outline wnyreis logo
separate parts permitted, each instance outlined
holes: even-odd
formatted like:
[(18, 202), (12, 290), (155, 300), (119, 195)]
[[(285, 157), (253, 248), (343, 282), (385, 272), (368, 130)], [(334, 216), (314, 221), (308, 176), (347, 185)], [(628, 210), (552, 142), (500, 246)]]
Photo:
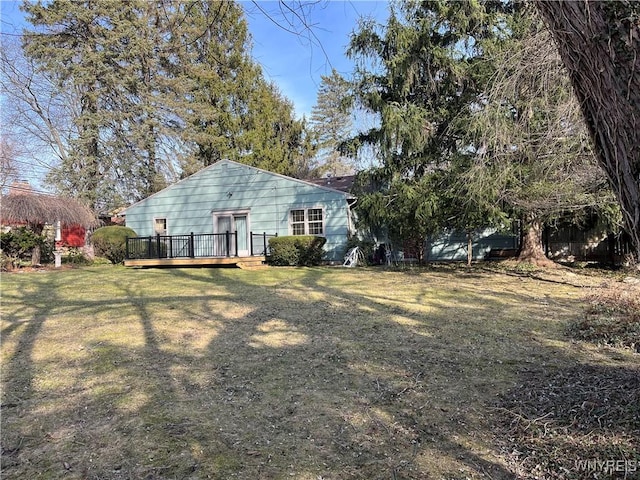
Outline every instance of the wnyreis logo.
[(612, 474), (617, 473), (626, 474), (634, 473), (640, 471), (640, 460), (626, 459), (599, 459), (593, 458), (591, 459), (582, 459), (576, 460), (575, 465), (576, 469), (581, 472), (599, 473)]

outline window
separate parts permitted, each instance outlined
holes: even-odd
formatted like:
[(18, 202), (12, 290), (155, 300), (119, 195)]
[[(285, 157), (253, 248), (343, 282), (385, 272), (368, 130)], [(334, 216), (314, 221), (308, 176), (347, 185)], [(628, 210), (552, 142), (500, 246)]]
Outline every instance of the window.
[(154, 221), (154, 233), (158, 235), (167, 235), (167, 219), (165, 218), (155, 218)]
[(308, 233), (311, 235), (323, 235), (323, 213), (322, 209), (311, 209), (307, 210), (308, 222)]
[(299, 209), (291, 210), (290, 214), (291, 234), (294, 235), (323, 235), (324, 231), (323, 220), (323, 212), (322, 208), (312, 208), (310, 209)]

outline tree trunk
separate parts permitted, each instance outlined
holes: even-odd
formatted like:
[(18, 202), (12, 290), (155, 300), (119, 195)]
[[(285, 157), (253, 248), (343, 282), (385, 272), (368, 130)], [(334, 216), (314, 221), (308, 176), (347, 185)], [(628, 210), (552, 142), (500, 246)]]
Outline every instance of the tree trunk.
[(36, 266), (40, 265), (41, 261), (41, 247), (38, 245), (33, 248), (31, 256), (31, 262), (32, 266)]
[[(31, 266), (37, 266), (41, 264), (41, 246), (37, 245), (32, 249), (31, 256)], [(41, 237), (44, 229), (44, 225), (37, 225), (31, 224), (30, 229), (37, 235)]]
[(537, 0), (537, 7), (554, 35), (562, 60), (568, 71), (576, 94), (580, 102), (599, 161), (606, 173), (622, 210), (625, 230), (630, 235), (636, 261), (640, 261), (640, 61), (638, 55), (640, 51), (640, 2), (625, 0), (610, 2), (595, 0), (567, 1), (549, 1)]
[(468, 232), (467, 230), (467, 266), (471, 268), (473, 257), (473, 238), (472, 234), (473, 232), (469, 230)]
[(521, 234), (521, 241), (520, 250), (518, 256), (518, 261), (529, 263), (540, 266), (555, 266), (556, 264), (547, 258), (544, 252), (542, 238), (543, 230), (543, 226), (539, 219), (532, 215), (528, 215), (523, 222), (523, 230)]

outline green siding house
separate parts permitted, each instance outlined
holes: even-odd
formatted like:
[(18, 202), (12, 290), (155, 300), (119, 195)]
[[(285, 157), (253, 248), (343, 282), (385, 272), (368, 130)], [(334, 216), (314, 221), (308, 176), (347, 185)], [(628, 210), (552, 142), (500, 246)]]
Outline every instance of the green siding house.
[(237, 232), (237, 256), (249, 256), (250, 234), (305, 235), (317, 235), (327, 238), (325, 260), (332, 262), (342, 262), (348, 236), (352, 231), (350, 206), (356, 201), (350, 194), (331, 188), (292, 178), (228, 160), (222, 160), (128, 207), (123, 213), (126, 217), (126, 226), (131, 228), (140, 236), (170, 236), (196, 234), (221, 234), (227, 232)]

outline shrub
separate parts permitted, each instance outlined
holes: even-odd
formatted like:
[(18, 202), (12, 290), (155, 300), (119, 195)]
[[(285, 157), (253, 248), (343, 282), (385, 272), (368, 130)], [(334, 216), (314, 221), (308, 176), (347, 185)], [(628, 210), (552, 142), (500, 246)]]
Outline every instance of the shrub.
[(68, 248), (66, 255), (62, 259), (62, 263), (70, 265), (78, 266), (82, 266), (91, 265), (92, 261), (86, 257), (82, 251), (75, 247)]
[(283, 236), (269, 239), (270, 253), (268, 260), (268, 264), (279, 266), (311, 266), (320, 264), (324, 253), (323, 247), (326, 242), (326, 238), (313, 236)]
[(128, 227), (120, 226), (107, 226), (97, 229), (92, 236), (92, 241), (96, 255), (105, 257), (114, 264), (123, 263), (126, 255), (126, 237), (137, 237), (136, 232)]
[(36, 246), (41, 248), (41, 258), (48, 258), (48, 254), (51, 249), (51, 245), (47, 246), (46, 238), (42, 235), (37, 234), (27, 227), (19, 227), (0, 234), (0, 248), (4, 257), (3, 264), (3, 268), (7, 268), (16, 267), (22, 259), (26, 261), (30, 259), (33, 250)]

